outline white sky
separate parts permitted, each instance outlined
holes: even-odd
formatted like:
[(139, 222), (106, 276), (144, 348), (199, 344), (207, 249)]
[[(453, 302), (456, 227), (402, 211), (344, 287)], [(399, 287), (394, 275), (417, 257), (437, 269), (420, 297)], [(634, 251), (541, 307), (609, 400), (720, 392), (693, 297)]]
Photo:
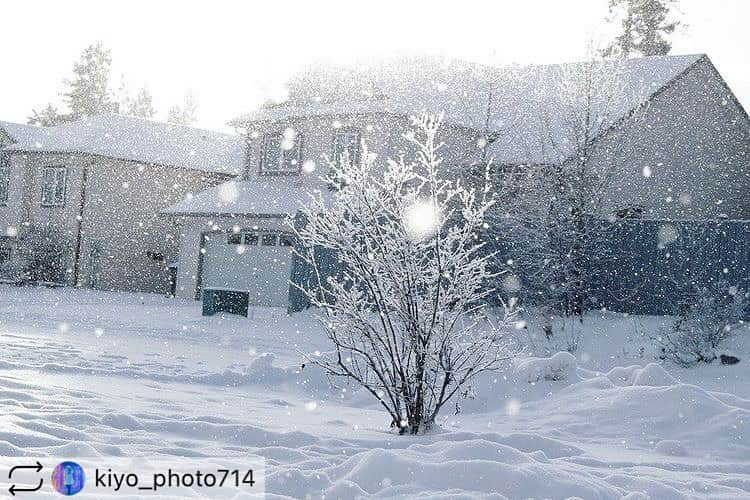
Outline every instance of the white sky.
[[(600, 43), (610, 35), (604, 21), (609, 0), (439, 1), (267, 1), (263, 2), (134, 0), (114, 2), (76, 0), (56, 1), (27, 0), (3, 2), (0, 41), (3, 48), (3, 68), (0, 79), (0, 119), (24, 122), (32, 107), (41, 108), (49, 101), (58, 102), (62, 78), (70, 75), (72, 66), (85, 46), (101, 40), (113, 54), (113, 87), (119, 87), (121, 73), (132, 88), (147, 84), (154, 97), (158, 119), (165, 119), (168, 106), (181, 101), (187, 88), (198, 98), (200, 126), (219, 129), (231, 118), (257, 106), (262, 97), (276, 92), (290, 73), (314, 60), (344, 61), (402, 51), (442, 53), (484, 63), (548, 63), (583, 59), (589, 39)], [(684, 26), (673, 39), (673, 54), (707, 53), (746, 109), (750, 108), (750, 72), (748, 64), (750, 0), (681, 0), (679, 8)]]

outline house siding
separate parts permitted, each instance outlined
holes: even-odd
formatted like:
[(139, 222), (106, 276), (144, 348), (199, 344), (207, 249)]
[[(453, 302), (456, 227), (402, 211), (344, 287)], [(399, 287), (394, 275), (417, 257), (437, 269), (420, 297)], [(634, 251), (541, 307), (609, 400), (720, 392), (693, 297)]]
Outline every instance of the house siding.
[[(62, 237), (61, 245), (65, 247), (66, 285), (76, 284), (76, 243), (78, 235), (78, 216), (81, 208), (84, 168), (86, 172), (85, 203), (83, 208), (77, 284), (108, 290), (167, 293), (170, 287), (167, 263), (176, 258), (178, 249), (177, 230), (172, 221), (157, 216), (161, 209), (191, 194), (226, 180), (227, 176), (165, 166), (149, 165), (97, 156), (59, 153), (12, 154), (11, 163), (19, 179), (12, 189), (14, 200), (12, 213), (8, 213), (9, 221), (21, 227), (20, 236), (28, 225), (55, 229)], [(67, 171), (65, 203), (58, 207), (41, 206), (42, 173), (45, 166), (65, 166)]]
[[(647, 218), (662, 219), (707, 219), (725, 216), (731, 219), (750, 219), (750, 201), (747, 196), (750, 191), (750, 126), (746, 116), (708, 60), (704, 58), (677, 79), (621, 125), (600, 139), (592, 160), (596, 164), (611, 165), (615, 174), (603, 208), (606, 214), (630, 205), (642, 205)], [(652, 170), (649, 177), (643, 175), (644, 166)]]

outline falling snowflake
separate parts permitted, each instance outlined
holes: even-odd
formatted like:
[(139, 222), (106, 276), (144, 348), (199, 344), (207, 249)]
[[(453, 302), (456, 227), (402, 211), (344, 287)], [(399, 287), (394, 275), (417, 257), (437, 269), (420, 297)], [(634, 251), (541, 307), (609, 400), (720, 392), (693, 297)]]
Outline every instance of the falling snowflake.
[(218, 194), (221, 201), (225, 203), (230, 203), (236, 201), (239, 196), (239, 191), (236, 182), (227, 182), (220, 186)]
[(436, 206), (430, 201), (422, 201), (414, 204), (407, 208), (405, 212), (403, 221), (408, 235), (414, 240), (418, 241), (423, 240), (433, 235), (437, 230), (440, 224), (440, 215)]
[(316, 164), (315, 161), (311, 160), (308, 159), (303, 162), (302, 169), (304, 173), (310, 173), (314, 172), (316, 168)]

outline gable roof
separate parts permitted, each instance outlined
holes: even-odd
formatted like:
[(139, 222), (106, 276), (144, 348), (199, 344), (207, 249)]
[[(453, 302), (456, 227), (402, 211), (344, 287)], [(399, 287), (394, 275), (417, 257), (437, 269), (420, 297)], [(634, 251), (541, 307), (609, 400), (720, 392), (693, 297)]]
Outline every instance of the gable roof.
[(44, 137), (45, 129), (41, 127), (4, 121), (0, 121), (0, 130), (6, 134), (13, 143), (37, 140), (39, 138)]
[(83, 153), (151, 164), (162, 165), (215, 173), (238, 174), (243, 170), (245, 160), (244, 139), (238, 135), (226, 134), (190, 127), (118, 115), (102, 115), (48, 128), (39, 128), (34, 133), (18, 139), (16, 143), (6, 147), (8, 151), (33, 152)]
[(418, 58), (400, 59), (359, 66), (315, 68), (294, 78), (291, 83), (289, 99), (285, 103), (268, 105), (232, 120), (233, 124), (246, 126), (257, 121), (280, 121), (302, 116), (316, 116), (385, 113), (407, 116), (424, 112), (443, 112), (448, 123), (473, 129), (498, 131), (498, 138), (492, 147), (491, 155), (500, 163), (556, 163), (573, 154), (573, 144), (565, 149), (565, 130), (569, 109), (581, 105), (583, 79), (592, 77), (598, 87), (606, 87), (607, 94), (595, 98), (592, 106), (597, 129), (602, 131), (622, 118), (703, 58), (703, 54), (678, 56), (655, 56), (622, 60), (519, 67), (491, 67), (452, 59)]

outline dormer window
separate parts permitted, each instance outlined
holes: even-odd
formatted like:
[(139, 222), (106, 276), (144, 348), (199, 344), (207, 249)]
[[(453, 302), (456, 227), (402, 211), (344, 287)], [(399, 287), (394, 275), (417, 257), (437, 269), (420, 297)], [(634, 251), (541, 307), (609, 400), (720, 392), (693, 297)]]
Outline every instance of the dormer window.
[(360, 161), (361, 133), (356, 129), (339, 129), (334, 132), (332, 161), (338, 166), (347, 157), (350, 164), (356, 164)]
[(288, 128), (285, 130), (266, 134), (263, 136), (261, 153), (260, 174), (273, 175), (283, 175), (298, 174), (300, 170), (302, 149), (301, 145), (302, 141), (302, 136), (292, 129)]

